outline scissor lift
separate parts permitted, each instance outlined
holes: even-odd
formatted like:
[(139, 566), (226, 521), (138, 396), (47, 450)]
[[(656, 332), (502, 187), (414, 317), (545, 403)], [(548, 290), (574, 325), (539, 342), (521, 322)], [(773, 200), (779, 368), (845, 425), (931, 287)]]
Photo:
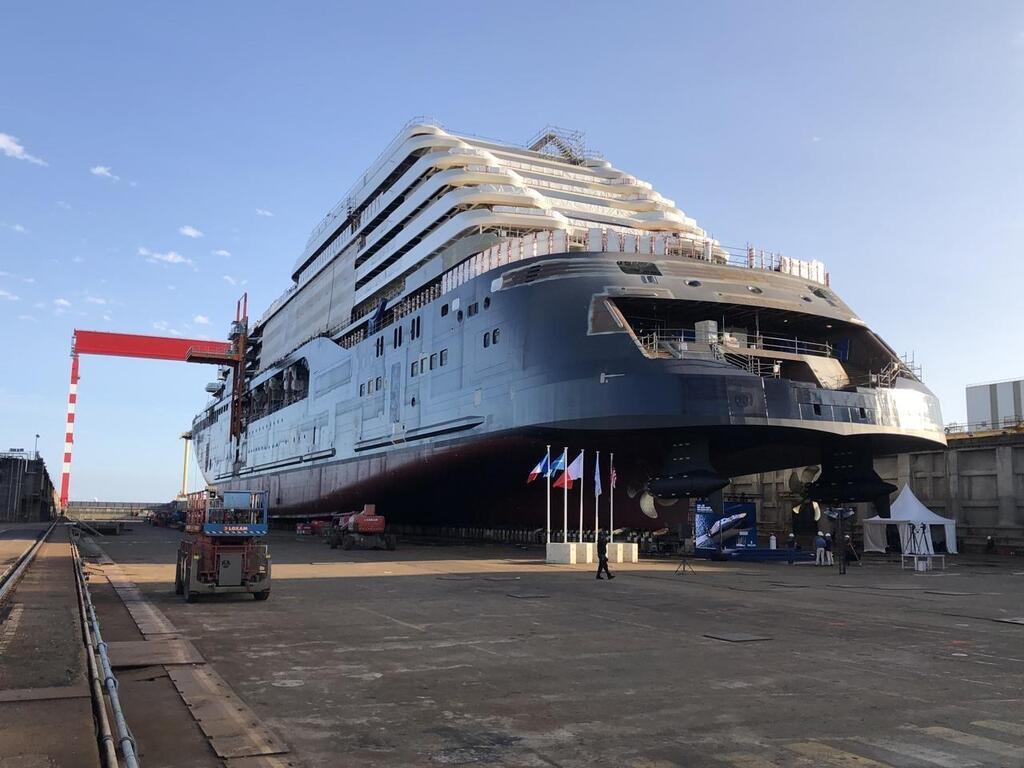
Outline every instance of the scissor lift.
[(184, 538), (179, 546), (175, 579), (175, 594), (184, 594), (187, 602), (194, 602), (200, 594), (235, 593), (252, 593), (256, 600), (268, 599), (270, 591), (271, 569), (268, 545), (263, 540), (268, 530), (268, 491), (218, 491), (209, 489), (188, 494)]

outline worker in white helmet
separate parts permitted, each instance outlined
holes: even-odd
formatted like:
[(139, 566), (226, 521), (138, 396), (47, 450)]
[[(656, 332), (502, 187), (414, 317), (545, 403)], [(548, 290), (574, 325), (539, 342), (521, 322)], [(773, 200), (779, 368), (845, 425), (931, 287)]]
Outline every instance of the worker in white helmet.
[(833, 547), (832, 537), (830, 533), (825, 533), (825, 548), (826, 564), (830, 566), (834, 566)]
[(815, 540), (815, 566), (826, 566), (826, 540), (822, 531), (818, 531)]

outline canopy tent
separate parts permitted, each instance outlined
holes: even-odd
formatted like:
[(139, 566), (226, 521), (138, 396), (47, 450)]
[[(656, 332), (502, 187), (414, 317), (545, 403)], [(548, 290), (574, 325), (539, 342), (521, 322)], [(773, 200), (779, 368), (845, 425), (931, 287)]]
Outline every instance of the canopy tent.
[(909, 487), (905, 485), (891, 506), (891, 516), (886, 518), (876, 516), (862, 521), (864, 537), (864, 552), (886, 552), (886, 525), (897, 525), (903, 554), (934, 554), (934, 546), (932, 538), (932, 526), (943, 525), (947, 553), (957, 554), (955, 520), (937, 515), (920, 502)]

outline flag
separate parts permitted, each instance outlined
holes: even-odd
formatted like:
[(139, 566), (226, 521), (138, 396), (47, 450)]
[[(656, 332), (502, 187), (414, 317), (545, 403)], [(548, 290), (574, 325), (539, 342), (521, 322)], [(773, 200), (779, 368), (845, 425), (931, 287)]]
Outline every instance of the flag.
[(617, 480), (617, 476), (616, 471), (613, 464), (610, 467), (610, 486), (613, 490), (616, 486)]
[(602, 488), (600, 474), (600, 463), (599, 452), (595, 463), (594, 474), (595, 497), (602, 495)]
[(565, 453), (556, 455), (554, 460), (550, 462), (549, 471), (552, 475), (557, 472), (565, 469)]
[(582, 451), (555, 482), (553, 486), (572, 489), (574, 481), (582, 478), (583, 468), (584, 452)]
[(539, 476), (547, 476), (549, 472), (549, 458), (546, 454), (537, 465), (531, 471), (528, 478), (528, 483), (532, 483)]

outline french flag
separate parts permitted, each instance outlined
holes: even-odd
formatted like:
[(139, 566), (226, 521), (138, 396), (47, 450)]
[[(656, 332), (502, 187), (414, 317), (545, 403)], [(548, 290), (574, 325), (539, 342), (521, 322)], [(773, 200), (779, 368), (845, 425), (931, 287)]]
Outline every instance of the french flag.
[(527, 482), (531, 483), (536, 480), (540, 476), (547, 476), (550, 470), (549, 465), (549, 458), (546, 454), (537, 465), (533, 469), (530, 473)]
[(558, 487), (566, 488), (571, 490), (573, 486), (573, 481), (581, 479), (583, 475), (584, 452), (582, 451), (555, 482), (553, 486)]

